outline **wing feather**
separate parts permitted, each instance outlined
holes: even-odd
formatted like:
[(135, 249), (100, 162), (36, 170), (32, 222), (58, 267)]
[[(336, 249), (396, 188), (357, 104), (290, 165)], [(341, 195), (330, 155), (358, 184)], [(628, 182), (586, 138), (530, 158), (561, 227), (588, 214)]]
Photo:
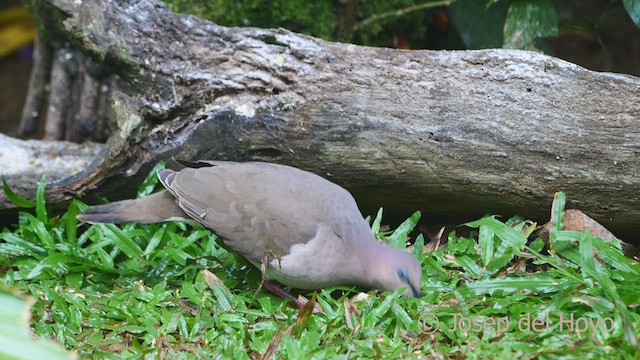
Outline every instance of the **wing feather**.
[(177, 198), (179, 206), (193, 219), (212, 229), (223, 238), (228, 246), (255, 262), (260, 262), (265, 251), (271, 250), (283, 256), (288, 254), (293, 245), (307, 243), (316, 235), (320, 223), (326, 221), (308, 203), (311, 199), (309, 192), (315, 191), (307, 185), (299, 182), (298, 174), (289, 174), (290, 168), (261, 163), (220, 163), (212, 167), (188, 168), (165, 177), (171, 181), (163, 182)]

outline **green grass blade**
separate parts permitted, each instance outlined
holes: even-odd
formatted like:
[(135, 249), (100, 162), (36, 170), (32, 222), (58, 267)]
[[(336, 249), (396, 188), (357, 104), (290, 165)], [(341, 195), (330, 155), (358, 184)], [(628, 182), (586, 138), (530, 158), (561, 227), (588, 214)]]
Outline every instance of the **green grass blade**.
[(413, 246), (413, 254), (416, 258), (420, 259), (422, 257), (424, 246), (424, 237), (422, 233), (420, 233), (416, 238), (416, 239)]
[[(19, 252), (8, 253), (10, 255), (28, 255), (36, 258), (38, 253), (42, 254), (46, 252), (44, 248), (35, 244), (31, 241), (28, 241), (17, 235), (13, 233), (8, 232), (4, 232), (0, 234), (0, 239), (4, 240), (7, 243), (0, 243), (0, 247), (8, 244), (15, 245), (12, 249), (19, 250)], [(2, 250), (2, 252), (6, 252), (6, 250)]]
[(124, 252), (127, 256), (131, 258), (135, 258), (141, 256), (143, 253), (142, 249), (125, 233), (121, 229), (116, 226), (112, 224), (102, 224), (98, 226), (102, 227), (104, 232), (117, 247)]
[(36, 193), (36, 215), (38, 219), (42, 222), (46, 224), (48, 219), (47, 216), (45, 197), (46, 179), (45, 175), (42, 175), (41, 179), (38, 186)]
[(2, 182), (3, 190), (6, 196), (14, 203), (20, 207), (25, 208), (31, 208), (35, 207), (35, 203), (32, 201), (22, 197), (14, 193), (8, 185), (4, 176), (2, 176)]
[(374, 236), (377, 236), (378, 232), (379, 232), (380, 226), (382, 220), (383, 208), (380, 208), (377, 213), (376, 218), (375, 218), (371, 227), (371, 231)]
[(160, 161), (159, 163), (155, 165), (151, 171), (150, 171), (145, 179), (142, 184), (138, 187), (137, 196), (142, 197), (146, 196), (152, 193), (156, 187), (158, 183), (157, 171), (166, 167), (166, 163), (164, 161)]
[(461, 256), (456, 256), (456, 260), (469, 275), (473, 278), (479, 278), (482, 273), (482, 269), (469, 257), (465, 255)]
[(494, 274), (506, 266), (514, 258), (514, 254), (512, 250), (507, 249), (504, 254), (498, 257), (493, 258), (490, 263), (486, 267), (486, 275), (490, 275)]
[(508, 293), (512, 293), (518, 291), (531, 291), (539, 293), (549, 293), (561, 291), (569, 287), (574, 286), (575, 282), (570, 280), (561, 280), (550, 277), (529, 276), (525, 277), (517, 277), (503, 278), (485, 279), (466, 284), (459, 289), (460, 293), (466, 296), (477, 296), (483, 294), (487, 294), (491, 295), (497, 292)]
[(47, 228), (46, 223), (47, 219), (43, 220), (39, 219), (28, 213), (23, 214), (27, 218), (29, 225), (29, 229), (35, 233), (40, 242), (45, 248), (50, 249), (54, 247), (54, 242), (53, 238)]
[(478, 238), (478, 244), (480, 248), (480, 252), (481, 258), (485, 267), (490, 263), (493, 258), (494, 248), (494, 234), (489, 227), (485, 226), (480, 226)]
[(233, 306), (233, 295), (220, 279), (216, 275), (212, 273), (207, 270), (204, 270), (197, 275), (196, 283), (202, 281), (211, 289), (216, 299), (216, 306), (220, 308), (224, 311), (228, 311), (232, 310)]
[(557, 192), (554, 197), (554, 201), (553, 204), (551, 217), (552, 223), (550, 234), (550, 242), (553, 244), (555, 241), (558, 234), (564, 227), (564, 211), (566, 202), (566, 198), (564, 192)]
[(16, 295), (10, 291), (3, 288), (0, 291), (0, 358), (7, 359), (44, 359), (59, 360), (64, 359), (68, 360), (73, 358), (70, 353), (65, 352), (62, 347), (53, 342), (41, 340), (33, 337), (30, 333), (29, 328), (29, 303)]
[(634, 329), (634, 323), (630, 314), (626, 306), (622, 300), (613, 282), (610, 278), (610, 274), (608, 270), (595, 261), (593, 250), (593, 237), (587, 229), (583, 234), (579, 242), (579, 249), (583, 274), (590, 277), (594, 278), (600, 285), (609, 299), (615, 304), (616, 309), (623, 321), (624, 333), (624, 337), (628, 344), (634, 347), (638, 345), (638, 337)]
[(388, 240), (389, 244), (396, 248), (402, 249), (406, 249), (406, 240), (408, 235), (415, 227), (421, 216), (421, 211), (416, 211), (415, 213), (401, 224), (390, 236)]
[(68, 210), (65, 215), (61, 218), (61, 222), (65, 224), (66, 241), (76, 243), (77, 237), (77, 225), (78, 227), (76, 216), (78, 212), (77, 200), (73, 200), (70, 204)]
[(370, 311), (369, 315), (378, 320), (382, 319), (384, 315), (388, 312), (392, 304), (397, 298), (401, 296), (402, 292), (400, 290), (390, 293), (378, 306), (374, 308)]
[(553, 296), (552, 300), (547, 303), (542, 310), (537, 316), (541, 318), (544, 318), (551, 313), (555, 313), (571, 300), (571, 296), (576, 290), (580, 284), (579, 282), (575, 282), (570, 286), (560, 291)]
[(400, 323), (403, 328), (409, 328), (415, 321), (407, 312), (405, 309), (396, 302), (394, 302), (391, 307), (391, 311), (393, 314), (396, 320)]
[(153, 235), (149, 241), (146, 248), (145, 249), (143, 254), (146, 258), (147, 257), (154, 252), (164, 236), (165, 233), (167, 228), (167, 224), (163, 224)]
[[(520, 250), (525, 245), (527, 240), (525, 236), (519, 231), (499, 221), (493, 217), (484, 217), (482, 219), (464, 224), (467, 226), (476, 228), (484, 226), (486, 227), (502, 240), (501, 246), (508, 246), (515, 250)], [(495, 256), (501, 256), (504, 251), (501, 253), (500, 248), (495, 254)]]
[(431, 257), (429, 256), (424, 256), (426, 257), (422, 258), (421, 263), (424, 267), (435, 270), (440, 273), (445, 275), (448, 274), (447, 270), (442, 267), (438, 262)]
[(616, 247), (611, 243), (599, 238), (593, 238), (593, 245), (598, 251), (598, 256), (607, 264), (614, 268), (621, 270), (621, 271), (635, 275), (640, 275), (640, 272), (631, 266), (637, 264), (637, 262), (627, 257), (623, 254), (622, 250)]

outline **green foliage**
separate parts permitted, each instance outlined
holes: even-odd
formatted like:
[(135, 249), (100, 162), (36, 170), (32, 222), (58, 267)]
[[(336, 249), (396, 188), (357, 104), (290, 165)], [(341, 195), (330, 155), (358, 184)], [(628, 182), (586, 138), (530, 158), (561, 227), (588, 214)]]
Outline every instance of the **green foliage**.
[(397, 15), (387, 16), (382, 16), (367, 25), (354, 30), (352, 38), (350, 40), (356, 43), (371, 46), (393, 46), (391, 42), (394, 36), (401, 36), (406, 37), (409, 42), (417, 45), (424, 42), (428, 32), (428, 23), (432, 15), (426, 10), (405, 12), (401, 12), (417, 4), (415, 3), (428, 3), (434, 1), (426, 1), (418, 2), (411, 0), (404, 0), (384, 1), (376, 0), (374, 1), (367, 1), (358, 3), (357, 15), (355, 23), (360, 24), (368, 19), (383, 14), (392, 14), (397, 11)]
[[(461, 353), (473, 358), (540, 357), (633, 357), (640, 333), (638, 307), (640, 264), (622, 255), (619, 244), (606, 242), (585, 232), (566, 231), (554, 226), (548, 250), (541, 241), (527, 242), (535, 225), (516, 216), (504, 223), (490, 216), (467, 224), (478, 229), (478, 236), (456, 238), (454, 232), (432, 253), (423, 252), (424, 237), (418, 236), (412, 250), (423, 265), (422, 299), (402, 298), (399, 292), (354, 295), (346, 286), (318, 291), (317, 302), (324, 312), (312, 315), (290, 332), (300, 315), (291, 304), (264, 291), (254, 296), (255, 285), (248, 285), (246, 266), (216, 243), (216, 237), (208, 231), (178, 223), (155, 225), (93, 225), (77, 233), (75, 215), (87, 206), (74, 200), (65, 214), (52, 218), (45, 205), (43, 191), (38, 191), (35, 214), (21, 212), (15, 230), (4, 229), (0, 234), (2, 282), (28, 293), (34, 298), (31, 325), (35, 335), (52, 339), (88, 358), (164, 357), (173, 358), (255, 357), (277, 344), (276, 358), (318, 358), (349, 357), (416, 358), (421, 354), (437, 354), (443, 358), (458, 358)], [(373, 222), (374, 236), (402, 247), (421, 216), (418, 211), (394, 231), (380, 232), (382, 209)], [(553, 220), (562, 222), (563, 205), (554, 209)], [(508, 326), (497, 326), (502, 318)], [(479, 330), (471, 325), (484, 324)], [(562, 203), (563, 194), (555, 202)]]
[(504, 24), (506, 17), (508, 7), (508, 3), (504, 2), (500, 2), (489, 7), (481, 1), (475, 0), (461, 0), (453, 3), (450, 7), (450, 11), (453, 25), (457, 30), (462, 41), (466, 49), (477, 49), (498, 48), (502, 47)]
[(507, 48), (531, 50), (535, 50), (534, 39), (540, 37), (558, 36), (558, 21), (555, 9), (551, 0), (514, 0), (509, 8), (505, 24), (503, 48)]
[[(382, 220), (383, 208), (380, 208), (377, 213), (376, 217), (371, 225), (371, 231), (378, 239), (388, 243), (394, 247), (402, 249), (406, 248), (408, 236), (413, 231), (421, 216), (421, 212), (417, 211), (409, 218), (406, 220), (393, 231), (380, 231), (380, 227)], [(370, 224), (370, 216), (365, 219)]]
[[(174, 11), (189, 13), (212, 21), (218, 24), (228, 26), (247, 26), (267, 28), (281, 27), (298, 32), (329, 40), (353, 42), (368, 45), (384, 46), (397, 34), (401, 34), (416, 42), (422, 42), (427, 33), (426, 25), (431, 15), (426, 11), (409, 11), (401, 15), (395, 15), (395, 11), (414, 7), (421, 4), (411, 0), (376, 0), (361, 2), (352, 10), (348, 10), (348, 2), (330, 1), (326, 0), (322, 1), (278, 0), (269, 2), (254, 0), (228, 1), (220, 0), (203, 1), (172, 0), (165, 0)], [(389, 11), (392, 16), (384, 16), (377, 20), (358, 28), (359, 22)]]
[(14, 203), (20, 207), (25, 208), (31, 208), (35, 207), (35, 203), (18, 195), (13, 192), (7, 183), (5, 178), (2, 175), (3, 191), (8, 198)]
[(392, 246), (402, 249), (406, 248), (407, 241), (409, 233), (413, 231), (419, 220), (421, 216), (421, 211), (416, 211), (413, 215), (396, 228), (396, 230), (389, 236), (388, 241)]
[[(394, 46), (394, 40), (405, 38), (412, 48), (458, 47), (455, 40), (444, 39), (459, 37), (463, 47), (470, 49), (491, 48), (504, 46), (509, 48), (534, 49), (533, 41), (536, 37), (557, 36), (558, 22), (552, 2), (548, 0), (516, 0), (509, 2), (463, 0), (435, 1), (397, 0), (390, 1), (378, 0), (359, 2), (280, 0), (267, 2), (255, 0), (228, 1), (218, 0), (203, 1), (165, 0), (174, 11), (190, 13), (226, 26), (249, 26), (267, 28), (280, 27), (333, 41), (351, 42), (371, 46)], [(448, 11), (455, 32), (450, 36), (448, 15), (439, 14), (436, 8), (449, 5)]]
[(337, 26), (335, 14), (338, 9), (337, 4), (332, 1), (311, 1), (281, 0), (267, 1), (253, 0), (233, 1), (217, 0), (203, 1), (165, 0), (174, 11), (190, 13), (209, 20), (221, 25), (230, 26), (246, 26), (266, 28), (283, 27), (293, 31), (312, 35), (320, 38), (331, 39), (333, 34), (333, 30)]
[[(221, 0), (164, 0), (176, 11), (190, 13), (226, 26), (249, 26), (267, 28), (280, 27), (332, 41), (349, 42), (368, 46), (409, 47), (415, 49), (468, 49), (505, 48), (552, 52), (545, 39), (559, 36), (559, 27), (574, 28), (579, 21), (584, 31), (597, 33), (599, 25), (586, 23), (581, 19), (566, 18), (560, 24), (556, 11), (556, 7), (551, 0), (510, 0), (506, 1), (492, 0), (394, 0), (346, 1), (324, 0), (315, 1), (287, 0), (266, 1), (252, 0), (227, 1)], [(621, 0), (632, 21), (640, 28), (640, 0)], [(606, 50), (607, 45), (601, 41), (600, 45)]]
[(630, 17), (638, 28), (640, 28), (640, 0), (622, 0), (624, 6), (626, 10)]
[(0, 349), (0, 357), (4, 359), (22, 359), (26, 360), (35, 359), (71, 359), (74, 357), (69, 353), (65, 352), (61, 347), (53, 342), (44, 340), (36, 339), (30, 336), (29, 331), (30, 308), (28, 300), (3, 285), (0, 289), (0, 344), (4, 345)]
[(165, 168), (166, 164), (164, 161), (160, 161), (157, 165), (154, 166), (145, 179), (142, 184), (138, 187), (138, 191), (137, 193), (138, 197), (142, 197), (151, 194), (157, 186), (159, 180), (157, 174), (158, 171)]

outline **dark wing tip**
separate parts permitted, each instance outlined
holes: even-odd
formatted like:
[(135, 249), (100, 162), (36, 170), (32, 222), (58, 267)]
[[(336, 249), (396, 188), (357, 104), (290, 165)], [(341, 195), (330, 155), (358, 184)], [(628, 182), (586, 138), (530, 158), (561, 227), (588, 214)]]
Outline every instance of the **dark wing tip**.
[(127, 221), (125, 220), (120, 212), (120, 208), (116, 202), (111, 204), (107, 204), (94, 206), (89, 208), (82, 213), (77, 215), (76, 219), (82, 222), (89, 223), (119, 223)]
[(174, 159), (176, 162), (183, 166), (191, 168), (197, 168), (209, 166), (211, 166), (207, 164), (199, 161), (194, 161), (179, 159)]
[(126, 220), (124, 220), (117, 216), (112, 214), (78, 214), (76, 217), (78, 221), (85, 223), (94, 224), (102, 223), (107, 224), (116, 224), (125, 222), (129, 222)]
[(177, 159), (173, 159), (181, 165), (186, 167), (193, 168), (198, 168), (215, 166), (233, 163), (233, 162), (226, 161), (208, 160), (201, 160), (193, 161)]

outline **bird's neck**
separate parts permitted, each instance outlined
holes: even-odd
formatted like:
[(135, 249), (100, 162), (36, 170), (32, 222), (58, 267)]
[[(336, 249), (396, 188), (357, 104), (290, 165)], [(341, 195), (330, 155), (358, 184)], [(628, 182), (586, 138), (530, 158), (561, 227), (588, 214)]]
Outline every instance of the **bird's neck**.
[(359, 254), (355, 258), (359, 260), (348, 262), (354, 267), (351, 272), (352, 274), (356, 274), (356, 278), (352, 279), (352, 282), (365, 287), (376, 288), (379, 284), (370, 282), (374, 279), (380, 278), (375, 274), (383, 270), (386, 260), (387, 246), (383, 244), (369, 233), (369, 238), (365, 237), (366, 241), (362, 241), (357, 247), (359, 249), (353, 250)]

